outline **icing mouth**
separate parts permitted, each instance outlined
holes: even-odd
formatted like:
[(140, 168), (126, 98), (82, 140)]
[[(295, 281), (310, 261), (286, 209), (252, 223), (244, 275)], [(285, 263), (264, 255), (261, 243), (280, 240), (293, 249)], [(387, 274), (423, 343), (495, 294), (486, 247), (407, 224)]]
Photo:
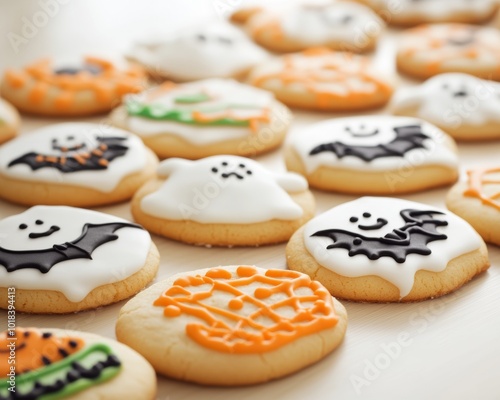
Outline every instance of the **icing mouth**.
[(60, 230), (60, 227), (53, 225), (47, 231), (39, 233), (35, 233), (33, 232), (29, 234), (29, 238), (34, 239), (45, 237), (47, 237)]
[(234, 176), (238, 179), (243, 179), (243, 176), (235, 172), (232, 172), (228, 173), (224, 173), (220, 175), (224, 178), (228, 178), (232, 176)]
[(454, 93), (453, 92), (453, 96), (456, 97), (464, 97), (468, 96), (468, 93), (465, 91), (462, 90)]
[(77, 144), (69, 147), (60, 145), (57, 140), (58, 139), (54, 139), (52, 142), (52, 148), (53, 150), (57, 150), (63, 152), (71, 152), (80, 150), (86, 147), (86, 144), (84, 143)]
[(358, 228), (362, 230), (376, 230), (380, 229), (389, 223), (388, 222), (388, 221), (382, 218), (378, 218), (377, 221), (377, 223), (372, 225), (358, 225)]

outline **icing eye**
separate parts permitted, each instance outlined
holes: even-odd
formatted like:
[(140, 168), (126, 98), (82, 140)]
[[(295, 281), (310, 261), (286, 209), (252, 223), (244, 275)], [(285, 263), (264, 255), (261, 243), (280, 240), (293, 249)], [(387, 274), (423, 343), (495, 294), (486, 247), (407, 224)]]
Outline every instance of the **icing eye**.
[(371, 216), (371, 214), (366, 212), (364, 214), (363, 212), (363, 217), (368, 218), (372, 217)]
[(445, 83), (445, 84), (442, 85), (442, 88), (446, 90), (449, 88), (449, 85)]
[(351, 130), (349, 126), (346, 126), (344, 129), (345, 131), (350, 132)]
[(41, 220), (37, 220), (35, 221), (36, 225), (42, 225), (44, 222)]
[(198, 34), (197, 36), (196, 34), (196, 39), (198, 39), (200, 41), (205, 42), (206, 40), (206, 36), (202, 34)]
[(56, 143), (57, 141), (56, 137), (55, 139), (54, 137), (52, 140), (52, 143)]
[(218, 169), (214, 167), (214, 168), (211, 169), (212, 172), (217, 173), (218, 171)]
[(247, 171), (247, 173), (246, 171), (247, 175), (252, 175), (252, 171)]
[(68, 344), (71, 348), (75, 348), (79, 345), (78, 344), (76, 341), (72, 340), (71, 339), (68, 343)]
[(239, 164), (240, 169), (241, 168), (245, 168), (245, 165), (243, 164)]
[(67, 136), (67, 140), (71, 141), (75, 139), (75, 137), (73, 136)]
[(43, 338), (46, 339), (52, 337), (52, 333), (48, 332), (44, 332), (42, 335)]
[(351, 22), (353, 20), (353, 16), (351, 15), (346, 15), (341, 19), (341, 23), (343, 24), (347, 24)]
[(31, 333), (30, 331), (25, 331), (23, 334), (24, 337), (29, 337)]
[(28, 226), (25, 224), (20, 224), (19, 226), (19, 230), (20, 229), (22, 230), (27, 229)]
[(350, 220), (351, 223), (355, 223), (358, 222), (358, 218), (356, 217), (351, 217)]
[(226, 166), (229, 164), (226, 162), (222, 162), (222, 164), (221, 162), (222, 166)]

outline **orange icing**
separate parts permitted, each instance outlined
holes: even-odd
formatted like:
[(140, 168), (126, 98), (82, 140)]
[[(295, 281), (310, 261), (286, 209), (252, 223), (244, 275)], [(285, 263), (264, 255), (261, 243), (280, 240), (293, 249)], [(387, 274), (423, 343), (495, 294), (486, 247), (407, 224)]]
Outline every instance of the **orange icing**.
[(494, 185), (500, 185), (500, 178), (495, 179), (491, 179), (487, 177), (488, 174), (493, 173), (500, 173), (500, 166), (499, 168), (481, 169), (470, 171), (468, 171), (468, 177), (469, 177), (467, 190), (464, 193), (465, 196), (471, 197), (475, 197), (481, 200), (485, 204), (489, 205), (496, 208), (496, 209), (500, 210), (500, 190), (492, 195), (491, 196), (487, 195), (484, 191), (484, 186), (489, 184)]
[[(10, 370), (10, 366), (14, 365), (16, 369), (16, 374), (20, 374), (37, 369), (46, 365), (60, 360), (71, 354), (83, 349), (84, 344), (83, 340), (79, 338), (69, 337), (58, 337), (38, 330), (33, 328), (16, 328), (15, 332), (15, 336), (8, 336), (6, 331), (0, 333), (0, 376), (5, 377)], [(10, 350), (7, 346), (14, 342), (16, 346), (15, 355), (15, 364), (9, 364)]]
[[(201, 321), (186, 323), (186, 334), (200, 345), (217, 351), (231, 353), (259, 353), (274, 350), (301, 337), (336, 326), (338, 320), (330, 294), (320, 283), (311, 280), (309, 276), (294, 271), (270, 269), (260, 274), (254, 266), (238, 266), (235, 277), (227, 270), (219, 268), (210, 269), (204, 276), (188, 276), (180, 278), (155, 301), (153, 305), (164, 307), (164, 315), (173, 319), (184, 314)], [(209, 298), (218, 296), (230, 297), (226, 307), (219, 307)], [(244, 293), (241, 288), (250, 285), (254, 286), (253, 295)], [(288, 317), (283, 315), (284, 309), (293, 310), (292, 316)], [(303, 294), (296, 294), (300, 288)], [(199, 288), (204, 284), (208, 288)]]

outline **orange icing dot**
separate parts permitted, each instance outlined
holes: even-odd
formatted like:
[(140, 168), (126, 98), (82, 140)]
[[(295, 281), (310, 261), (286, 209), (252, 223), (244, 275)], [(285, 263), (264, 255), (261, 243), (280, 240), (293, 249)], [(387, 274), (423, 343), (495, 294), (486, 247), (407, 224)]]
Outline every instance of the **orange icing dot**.
[(4, 76), (6, 80), (9, 84), (10, 85), (16, 88), (21, 88), (26, 82), (28, 78), (26, 74), (22, 72), (18, 72), (11, 70), (7, 70)]
[(498, 185), (500, 188), (500, 178), (491, 179), (487, 177), (488, 174), (493, 173), (500, 173), (500, 166), (499, 168), (481, 169), (470, 171), (468, 171), (468, 188), (464, 191), (464, 195), (470, 197), (475, 197), (481, 200), (483, 204), (486, 204), (500, 210), (500, 190), (492, 195), (491, 196), (485, 193), (484, 188), (485, 185)]

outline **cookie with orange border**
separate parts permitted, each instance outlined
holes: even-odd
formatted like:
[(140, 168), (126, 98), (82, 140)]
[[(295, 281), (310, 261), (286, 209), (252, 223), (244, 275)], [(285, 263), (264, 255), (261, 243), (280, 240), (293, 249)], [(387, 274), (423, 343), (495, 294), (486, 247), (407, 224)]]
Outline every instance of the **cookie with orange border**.
[(253, 85), (270, 91), (275, 94), (276, 98), (285, 104), (294, 107), (305, 109), (325, 111), (354, 111), (381, 107), (387, 103), (391, 96), (393, 89), (389, 79), (385, 78), (381, 72), (376, 70), (367, 57), (344, 52), (335, 52), (325, 48), (314, 48), (298, 53), (289, 54), (269, 61), (255, 68), (251, 73), (249, 81)]
[(6, 101), (0, 98), (0, 144), (5, 142), (11, 139), (17, 135), (19, 129), (20, 121), (19, 113), (17, 111), (13, 106)]
[(407, 30), (402, 34), (397, 51), (397, 66), (400, 71), (412, 76), (423, 79), (445, 72), (461, 72), (492, 80), (500, 80), (500, 33), (496, 28), (454, 23), (442, 24), (423, 25)]
[(137, 92), (143, 89), (145, 85), (145, 75), (141, 68), (135, 67), (121, 68), (109, 61), (95, 57), (85, 57), (79, 66), (55, 66), (51, 60), (47, 59), (39, 60), (19, 70), (10, 69), (5, 72), (0, 89), (2, 96), (23, 112), (39, 115), (59, 117), (92, 115), (107, 112), (120, 103), (123, 95)]
[[(339, 346), (345, 334), (347, 317), (344, 307), (318, 282), (299, 272), (240, 265), (197, 270), (178, 274), (158, 283), (131, 300), (120, 311), (116, 327), (117, 338), (143, 355), (160, 374), (177, 379), (209, 385), (233, 386), (260, 383), (290, 374), (318, 361)], [(138, 319), (148, 325), (147, 329), (137, 324)]]

